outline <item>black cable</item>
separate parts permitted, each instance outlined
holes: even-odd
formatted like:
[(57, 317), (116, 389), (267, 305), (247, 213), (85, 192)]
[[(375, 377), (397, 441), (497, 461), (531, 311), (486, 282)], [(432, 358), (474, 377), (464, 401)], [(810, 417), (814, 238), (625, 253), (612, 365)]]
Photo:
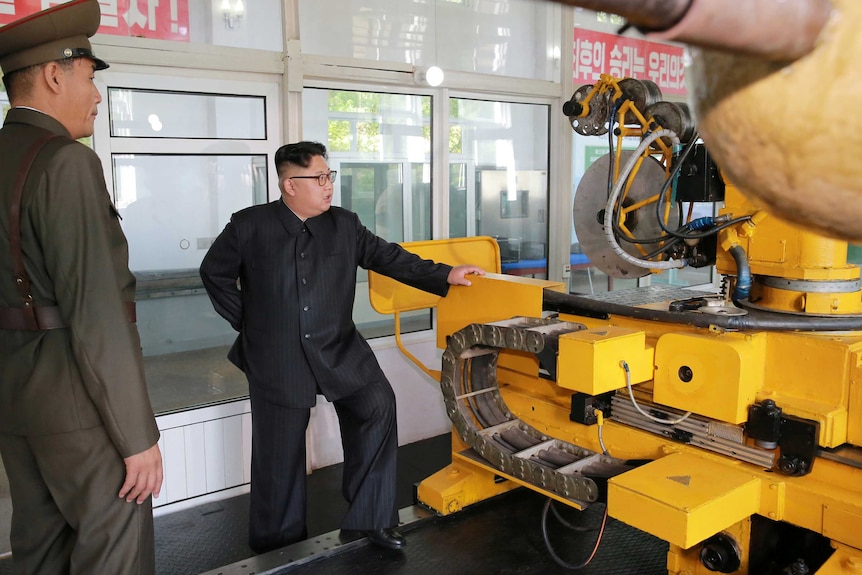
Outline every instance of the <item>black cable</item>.
[(588, 532), (595, 531), (599, 529), (599, 527), (593, 527), (577, 526), (564, 519), (555, 505), (553, 500), (549, 497), (550, 505), (550, 509), (554, 515), (557, 520), (565, 527), (573, 531), (584, 532)]
[(661, 254), (676, 246), (684, 240), (677, 238), (671, 238), (664, 246), (660, 247), (652, 252), (643, 256), (641, 259), (648, 260)]
[[(622, 199), (618, 204), (613, 207), (614, 211), (612, 221), (614, 236), (618, 239), (629, 243), (642, 245), (660, 243), (666, 241), (669, 236), (665, 235), (654, 238), (638, 239), (640, 238), (629, 238), (622, 230), (619, 225), (619, 212), (622, 206)], [(613, 184), (613, 178), (612, 171), (609, 170), (608, 184), (609, 190), (608, 197)], [(680, 160), (668, 181), (672, 180), (674, 174), (678, 172), (682, 163)], [(680, 223), (682, 220), (682, 206), (678, 205), (678, 216)], [(697, 133), (695, 137), (689, 142), (688, 147), (692, 147), (692, 142), (696, 141)], [(656, 212), (661, 225), (660, 212)], [(612, 167), (614, 156), (612, 152), (611, 156), (612, 160), (611, 165)], [(662, 194), (668, 188), (662, 187)], [(642, 259), (649, 259), (649, 257), (645, 257)], [(659, 201), (662, 199), (660, 195)]]
[(795, 315), (753, 308), (748, 300), (739, 300), (738, 305), (749, 312), (745, 315), (720, 315), (695, 312), (656, 310), (597, 300), (588, 297), (561, 293), (546, 289), (543, 292), (543, 309), (573, 315), (601, 318), (606, 318), (610, 315), (616, 315), (660, 322), (708, 328), (713, 326), (734, 330), (791, 331), (815, 332), (820, 331), (862, 331), (862, 315), (835, 316)]
[(669, 235), (674, 235), (673, 231), (668, 229), (664, 224), (661, 215), (661, 209), (664, 203), (664, 199), (682, 167), (689, 155), (693, 152), (699, 133), (695, 132), (690, 140), (683, 149), (661, 189), (656, 205), (656, 217), (662, 230)]
[(751, 216), (749, 215), (732, 219), (720, 225), (703, 232), (695, 233), (682, 233), (669, 229), (664, 223), (661, 216), (661, 208), (664, 203), (664, 198), (682, 166), (688, 156), (693, 150), (696, 142), (699, 137), (699, 133), (695, 132), (690, 140), (681, 153), (671, 173), (660, 191), (658, 200), (656, 203), (656, 217), (661, 228), (667, 234), (685, 240), (702, 239), (716, 234), (722, 230), (742, 222), (751, 220)]
[(591, 562), (595, 555), (602, 539), (608, 516), (608, 510), (606, 505), (605, 507), (601, 524), (594, 548), (587, 559), (578, 564), (570, 563), (560, 558), (553, 548), (549, 538), (547, 526), (548, 513), (552, 499), (548, 498), (542, 510), (541, 525), (543, 537), (546, 547), (553, 560), (560, 566), (566, 569), (572, 570), (576, 570), (584, 568)]

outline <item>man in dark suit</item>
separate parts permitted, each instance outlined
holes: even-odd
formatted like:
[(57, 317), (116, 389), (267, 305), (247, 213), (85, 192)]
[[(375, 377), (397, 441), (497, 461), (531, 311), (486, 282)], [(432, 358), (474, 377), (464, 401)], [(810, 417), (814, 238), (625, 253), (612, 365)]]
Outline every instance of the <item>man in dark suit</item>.
[(453, 267), (425, 260), (369, 232), (352, 212), (331, 205), (335, 173), (328, 169), (326, 147), (312, 141), (282, 146), (274, 156), (282, 198), (268, 204), (251, 207), (234, 214), (205, 257), (201, 267), (202, 280), (217, 312), (240, 333), (228, 357), (245, 372), (249, 383), (253, 428), (250, 546), (258, 553), (284, 546), (306, 538), (306, 458), (305, 431), (318, 393), (333, 403), (339, 420), (344, 451), (343, 495), (350, 505), (341, 525), (343, 533), (362, 532), (373, 544), (397, 550), (405, 545), (403, 537), (393, 528), (398, 522), (395, 495), (397, 436), (394, 394), (371, 349), (352, 322), (356, 266), (382, 273), (422, 290), (444, 296), (450, 285), (471, 285), (464, 275), (485, 273), (474, 265)]
[(9, 481), (13, 510), (10, 542), (17, 573), (142, 574), (155, 572), (151, 494), (159, 494), (163, 468), (157, 442), (159, 435), (146, 389), (140, 341), (132, 313), (136, 281), (128, 268), (128, 248), (104, 180), (102, 166), (94, 151), (74, 140), (92, 135), (100, 95), (93, 81), (95, 72), (108, 66), (94, 55), (88, 39), (99, 28), (100, 12), (98, 0), (72, 0), (0, 28), (0, 67), (12, 107), (0, 132), (0, 452)]

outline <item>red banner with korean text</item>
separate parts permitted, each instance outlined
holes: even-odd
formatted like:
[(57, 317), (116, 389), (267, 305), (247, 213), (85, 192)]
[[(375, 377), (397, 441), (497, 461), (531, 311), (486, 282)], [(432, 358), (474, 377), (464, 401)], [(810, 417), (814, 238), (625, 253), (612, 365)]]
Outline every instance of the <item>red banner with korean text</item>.
[[(189, 21), (188, 0), (100, 0), (101, 16), (101, 23), (98, 33), (104, 34), (181, 41), (189, 42)], [(4, 25), (28, 15), (65, 2), (57, 0), (0, 0), (0, 25)]]
[(586, 84), (594, 84), (601, 74), (607, 74), (618, 78), (631, 77), (642, 80), (647, 79), (656, 83), (664, 94), (686, 94), (683, 55), (683, 48), (666, 44), (577, 28), (574, 32), (574, 63), (573, 78), (575, 87)]

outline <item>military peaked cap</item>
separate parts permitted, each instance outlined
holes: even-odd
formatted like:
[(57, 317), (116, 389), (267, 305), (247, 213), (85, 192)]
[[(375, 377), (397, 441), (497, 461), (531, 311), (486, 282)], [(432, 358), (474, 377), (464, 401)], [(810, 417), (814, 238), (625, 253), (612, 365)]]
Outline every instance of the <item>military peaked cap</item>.
[(34, 65), (71, 58), (85, 57), (94, 61), (98, 71), (109, 67), (107, 63), (95, 57), (89, 39), (99, 29), (101, 16), (98, 0), (73, 0), (66, 3), (55, 6), (0, 27), (0, 68), (5, 74)]

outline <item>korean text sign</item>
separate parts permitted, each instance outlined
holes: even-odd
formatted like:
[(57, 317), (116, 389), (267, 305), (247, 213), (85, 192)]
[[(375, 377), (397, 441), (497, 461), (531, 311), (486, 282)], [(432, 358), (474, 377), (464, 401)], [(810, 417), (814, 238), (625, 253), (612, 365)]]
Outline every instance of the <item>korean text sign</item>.
[(630, 77), (655, 82), (664, 94), (686, 94), (683, 53), (683, 48), (665, 44), (577, 28), (574, 33), (574, 63), (573, 78), (575, 86), (595, 83), (601, 74), (607, 74), (619, 78)]
[[(105, 34), (182, 41), (189, 41), (189, 21), (188, 0), (100, 0), (101, 16), (101, 25), (97, 33)], [(0, 0), (0, 25), (4, 25), (29, 15), (62, 3), (57, 0)]]

